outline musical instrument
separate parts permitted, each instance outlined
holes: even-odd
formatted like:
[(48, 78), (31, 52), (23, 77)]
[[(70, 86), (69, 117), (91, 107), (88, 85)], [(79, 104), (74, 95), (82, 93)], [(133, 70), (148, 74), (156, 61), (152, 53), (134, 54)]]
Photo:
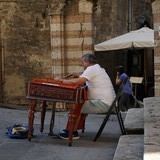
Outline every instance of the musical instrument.
[(28, 82), (27, 94), (26, 98), (29, 99), (29, 111), (28, 122), (29, 126), (28, 139), (31, 140), (33, 133), (34, 115), (36, 108), (37, 100), (41, 100), (43, 101), (41, 115), (41, 126), (40, 131), (43, 132), (44, 121), (45, 117), (46, 108), (47, 106), (46, 101), (51, 101), (53, 102), (52, 115), (50, 125), (50, 133), (48, 134), (53, 134), (52, 130), (53, 130), (54, 121), (55, 113), (55, 108), (56, 102), (72, 103), (70, 110), (68, 122), (69, 122), (68, 128), (69, 130), (69, 138), (68, 145), (71, 146), (72, 144), (72, 135), (74, 124), (80, 113), (81, 108), (86, 98), (86, 86), (80, 87), (73, 84), (67, 84), (54, 81), (54, 79), (50, 78), (40, 78), (38, 79), (33, 79), (32, 81)]

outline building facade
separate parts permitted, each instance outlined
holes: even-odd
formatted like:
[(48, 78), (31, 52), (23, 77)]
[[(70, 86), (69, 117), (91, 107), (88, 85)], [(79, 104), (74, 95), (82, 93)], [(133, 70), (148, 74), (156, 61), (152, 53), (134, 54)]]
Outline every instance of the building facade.
[[(32, 0), (8, 0), (4, 1), (0, 0), (0, 55), (1, 59), (0, 64), (0, 101), (5, 103), (18, 104), (27, 104), (28, 102), (25, 97), (26, 93), (26, 83), (34, 78), (43, 76), (52, 77), (59, 76), (63, 77), (74, 72), (82, 72), (81, 59), (82, 55), (89, 52), (94, 53), (94, 44), (96, 44), (133, 30), (139, 29), (146, 20), (152, 29), (153, 24), (152, 9), (152, 4), (150, 0), (88, 0), (38, 0), (40, 1)], [(108, 72), (114, 84), (114, 71), (115, 65), (118, 65), (120, 60), (122, 65), (127, 66), (128, 57), (123, 53), (127, 51), (119, 51), (118, 54), (109, 53), (96, 53), (100, 63)], [(158, 85), (158, 71), (156, 69), (155, 71), (156, 96), (160, 93), (156, 89)], [(154, 69), (158, 68), (157, 64)]]
[(159, 40), (160, 34), (160, 1), (158, 0), (153, 1), (153, 0), (152, 1), (152, 6), (153, 14), (154, 28), (153, 26), (155, 34), (154, 35), (155, 42), (154, 55), (154, 73), (155, 85), (154, 85), (155, 96), (160, 96), (160, 44), (159, 42), (160, 38)]

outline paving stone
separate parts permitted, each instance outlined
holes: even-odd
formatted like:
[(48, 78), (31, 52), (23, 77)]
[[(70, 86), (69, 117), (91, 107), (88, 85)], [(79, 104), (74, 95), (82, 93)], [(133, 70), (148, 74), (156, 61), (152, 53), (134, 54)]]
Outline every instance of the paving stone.
[[(5, 134), (7, 130), (6, 128), (15, 123), (28, 123), (28, 114), (27, 110), (20, 110), (14, 109), (0, 108), (0, 160), (83, 160), (112, 160), (114, 155), (115, 150), (121, 133), (116, 115), (111, 115), (110, 119), (107, 123), (101, 135), (96, 142), (92, 142), (104, 118), (104, 115), (96, 114), (89, 114), (86, 121), (86, 128), (84, 133), (79, 132), (80, 139), (73, 141), (72, 147), (68, 147), (68, 141), (61, 139), (57, 137), (50, 137), (48, 136), (51, 113), (52, 112), (48, 111), (45, 118), (44, 128), (44, 132), (40, 133), (39, 129), (40, 125), (40, 112), (36, 112), (35, 116), (34, 131), (34, 136), (30, 142), (28, 139), (12, 139), (8, 138)], [(54, 133), (58, 134), (61, 130), (65, 128), (68, 117), (68, 112), (56, 112), (55, 124), (54, 129)]]
[(143, 155), (144, 145), (143, 141), (144, 143), (144, 136), (142, 135), (123, 135), (125, 136), (121, 136), (119, 140), (118, 145), (115, 152), (113, 159), (114, 160), (143, 160)]

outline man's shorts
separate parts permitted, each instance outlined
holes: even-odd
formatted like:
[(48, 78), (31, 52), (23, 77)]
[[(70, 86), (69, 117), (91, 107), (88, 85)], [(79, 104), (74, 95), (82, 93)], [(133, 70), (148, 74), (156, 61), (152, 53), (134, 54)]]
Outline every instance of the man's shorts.
[(82, 109), (81, 110), (82, 113), (88, 113), (86, 114), (91, 113), (106, 113), (110, 107), (111, 106), (109, 106), (100, 100), (96, 99), (97, 100), (86, 100), (84, 104), (83, 105)]

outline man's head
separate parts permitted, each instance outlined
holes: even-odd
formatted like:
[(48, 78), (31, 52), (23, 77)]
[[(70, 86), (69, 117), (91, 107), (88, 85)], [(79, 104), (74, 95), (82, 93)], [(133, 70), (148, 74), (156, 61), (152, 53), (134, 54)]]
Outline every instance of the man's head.
[(88, 54), (83, 55), (82, 60), (82, 62), (85, 70), (88, 66), (89, 66), (93, 65), (97, 63), (96, 56), (93, 54), (88, 53)]
[(123, 66), (119, 66), (115, 68), (117, 69), (116, 70), (120, 75), (124, 73), (124, 67)]

